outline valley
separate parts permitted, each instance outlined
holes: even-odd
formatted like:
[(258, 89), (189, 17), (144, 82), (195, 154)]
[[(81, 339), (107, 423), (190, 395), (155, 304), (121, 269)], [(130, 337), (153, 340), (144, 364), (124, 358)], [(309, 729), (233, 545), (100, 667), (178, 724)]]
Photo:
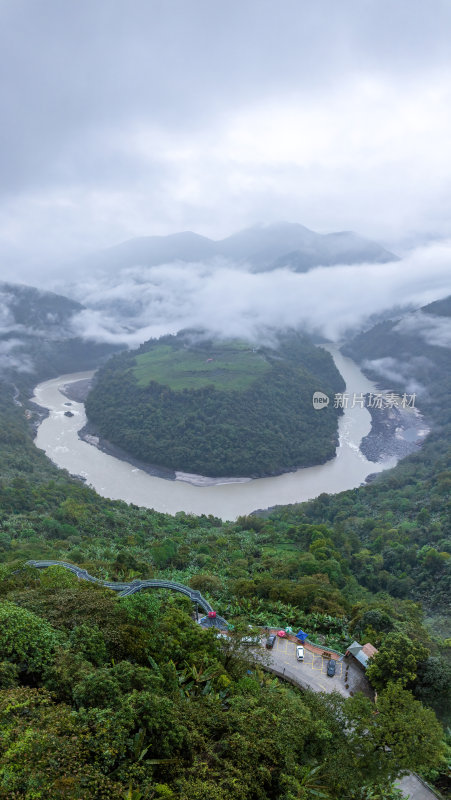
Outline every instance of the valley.
[(0, 1), (1, 176), (0, 189), (0, 800), (451, 800), (451, 160), (451, 3), (444, 0), (349, 0), (217, 3), (206, 0), (78, 0)]
[[(17, 577), (17, 568), (32, 559), (60, 560), (79, 565), (111, 582), (148, 578), (184, 584), (198, 591), (239, 631), (249, 624), (271, 627), (302, 626), (313, 642), (342, 652), (354, 637), (383, 649), (395, 640), (404, 650), (410, 641), (417, 647), (415, 679), (406, 675), (399, 696), (390, 695), (390, 681), (380, 695), (387, 704), (387, 722), (411, 696), (415, 716), (431, 709), (447, 722), (451, 668), (447, 637), (425, 626), (420, 604), (427, 610), (428, 622), (447, 616), (449, 600), (449, 437), (441, 366), (442, 350), (425, 343), (428, 348), (428, 394), (417, 400), (432, 430), (421, 449), (382, 472), (368, 486), (359, 486), (365, 476), (388, 466), (382, 462), (366, 462), (357, 445), (370, 431), (371, 419), (366, 408), (345, 409), (339, 419), (340, 447), (335, 461), (280, 476), (215, 486), (193, 486), (183, 481), (144, 476), (156, 482), (153, 496), (146, 487), (142, 497), (119, 499), (104, 498), (65, 471), (82, 475), (89, 484), (91, 453), (106, 454), (78, 439), (83, 404), (60, 393), (58, 387), (83, 374), (68, 375), (40, 385), (56, 392), (50, 416), (39, 424), (38, 437), (57, 420), (52, 458), (64, 469), (57, 469), (35, 445), (25, 412), (33, 417), (33, 405), (27, 402), (33, 377), (14, 373), (14, 382), (4, 384), (1, 395), (0, 498), (1, 517), (0, 558), (2, 603), (21, 610), (27, 629), (45, 630), (59, 641), (66, 641), (77, 617), (88, 677), (83, 678), (74, 663), (71, 680), (75, 693), (92, 711), (105, 701), (98, 695), (87, 695), (89, 680), (120, 680), (106, 657), (90, 655), (89, 635), (97, 637), (96, 651), (120, 646), (123, 660), (145, 665), (136, 632), (133, 653), (125, 639), (127, 626), (138, 619), (146, 650), (164, 673), (165, 655), (149, 649), (153, 626), (164, 626), (173, 652), (184, 638), (185, 655), (175, 655), (179, 685), (188, 687), (187, 669), (201, 670), (201, 662), (223, 671), (209, 679), (211, 688), (201, 702), (196, 689), (187, 689), (177, 713), (186, 715), (186, 702), (217, 703), (230, 710), (242, 690), (234, 685), (248, 675), (249, 691), (258, 692), (258, 708), (265, 708), (272, 688), (243, 654), (224, 655), (194, 635), (182, 597), (124, 598), (121, 611), (95, 587), (78, 588), (60, 574)], [(350, 360), (333, 350), (337, 371), (345, 377), (346, 392), (373, 392), (376, 388)], [(63, 714), (68, 697), (61, 665), (50, 674), (36, 663), (33, 680), (42, 688), (52, 687), (58, 699), (54, 713)], [(326, 699), (305, 697), (299, 702), (294, 689), (281, 689), (285, 703), (302, 702), (295, 713), (305, 714), (311, 703), (325, 724), (334, 725)], [(388, 762), (379, 762), (374, 776), (395, 774), (402, 764), (408, 769), (421, 769), (417, 749), (395, 758), (392, 774)], [(330, 786), (344, 786), (338, 763), (331, 751), (317, 750)], [(189, 503), (163, 508), (164, 488), (173, 499), (181, 489), (203, 499), (198, 508)], [(166, 782), (184, 792), (192, 791), (194, 777), (187, 769), (180, 775), (165, 769)], [(423, 755), (431, 763), (444, 746), (432, 717), (425, 716), (423, 723), (437, 755)], [(384, 345), (375, 350), (369, 331), (357, 357), (366, 365), (366, 353), (379, 368)], [(411, 354), (421, 352), (423, 338), (414, 336), (402, 345), (402, 363), (415, 369)], [(2, 679), (20, 695), (22, 683), (29, 680), (20, 665)], [(66, 768), (77, 782), (77, 765), (91, 763), (93, 756), (73, 753)], [(118, 475), (118, 498), (139, 473), (131, 464), (127, 478)], [(263, 491), (241, 506), (230, 499), (261, 485)], [(112, 475), (111, 461), (99, 468), (98, 492)], [(122, 731), (125, 705), (132, 700), (123, 683), (120, 693)], [(191, 364), (190, 377), (209, 368), (203, 357)], [(76, 467), (64, 457), (73, 458), (81, 445), (89, 449)], [(329, 467), (336, 468), (334, 483), (317, 480)], [(298, 502), (309, 485), (305, 475), (312, 471), (310, 502)], [(352, 458), (360, 471), (353, 488), (349, 488)], [(194, 743), (199, 717), (184, 735)], [(388, 385), (402, 391), (405, 374), (398, 369), (399, 380)], [(125, 628), (111, 639), (109, 624), (117, 630), (119, 615)], [(276, 486), (280, 482), (293, 483), (291, 496)], [(47, 724), (38, 707), (33, 713), (41, 728)], [(168, 363), (159, 361), (160, 374), (168, 380)], [(143, 692), (147, 671), (134, 678)], [(365, 775), (355, 774), (356, 785), (371, 779), (366, 769)], [(444, 787), (447, 779), (439, 766), (436, 781)], [(353, 697), (347, 698), (342, 712), (351, 713)], [(111, 797), (117, 789), (115, 779), (107, 779)], [(62, 603), (65, 609), (64, 622), (54, 611)], [(248, 374), (237, 368), (237, 380), (249, 380)], [(406, 723), (402, 739), (408, 740), (411, 723)], [(210, 508), (204, 498), (213, 491), (214, 499)], [(348, 347), (357, 356), (357, 345), (349, 340)], [(391, 341), (390, 358), (399, 357)], [(432, 774), (425, 766), (421, 773), (430, 780)], [(98, 608), (103, 608), (101, 634)], [(52, 652), (64, 653), (54, 643)], [(75, 611), (81, 604), (90, 611)], [(162, 753), (155, 742), (153, 753)], [(256, 508), (268, 510), (251, 515)], [(165, 692), (171, 691), (164, 677)]]
[[(334, 457), (325, 464), (293, 471), (273, 478), (256, 479), (208, 478), (154, 468), (130, 458), (126, 452), (102, 443), (96, 447), (92, 442), (91, 435), (83, 435), (83, 442), (76, 435), (83, 427), (85, 419), (82, 406), (73, 400), (71, 406), (76, 416), (69, 420), (63, 416), (68, 396), (73, 397), (68, 381), (81, 376), (62, 376), (36, 388), (35, 393), (36, 403), (51, 409), (51, 416), (39, 427), (36, 442), (58, 466), (68, 469), (71, 474), (83, 474), (85, 480), (101, 494), (163, 511), (212, 514), (223, 519), (234, 519), (241, 514), (248, 514), (256, 509), (309, 499), (322, 492), (332, 493), (362, 484), (368, 474), (377, 472), (395, 464), (391, 458), (371, 463), (359, 452), (359, 441), (370, 429), (370, 417), (368, 409), (357, 407), (346, 409), (339, 420), (339, 444)], [(334, 357), (341, 374), (345, 377), (348, 389), (360, 387), (368, 391), (376, 389), (348, 359), (344, 359), (336, 350)], [(68, 390), (61, 394), (59, 386), (69, 386)]]

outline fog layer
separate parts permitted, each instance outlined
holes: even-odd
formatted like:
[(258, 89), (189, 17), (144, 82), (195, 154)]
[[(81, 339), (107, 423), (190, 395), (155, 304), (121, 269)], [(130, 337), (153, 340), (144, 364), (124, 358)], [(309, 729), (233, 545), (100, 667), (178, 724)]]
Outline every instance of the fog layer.
[[(205, 328), (214, 335), (242, 337), (259, 340), (267, 329), (294, 327), (338, 341), (347, 333), (369, 326), (373, 318), (390, 309), (416, 309), (432, 301), (451, 294), (451, 243), (444, 243), (417, 249), (402, 260), (385, 264), (321, 267), (304, 274), (297, 274), (285, 268), (266, 273), (254, 274), (237, 265), (212, 263), (174, 263), (151, 268), (139, 267), (120, 271), (115, 275), (98, 275), (65, 289), (88, 308), (73, 317), (73, 329), (79, 335), (95, 341), (137, 346), (145, 340), (188, 327)], [(436, 322), (433, 335), (437, 338), (441, 333), (440, 322)], [(421, 328), (427, 336), (428, 327), (424, 324)]]

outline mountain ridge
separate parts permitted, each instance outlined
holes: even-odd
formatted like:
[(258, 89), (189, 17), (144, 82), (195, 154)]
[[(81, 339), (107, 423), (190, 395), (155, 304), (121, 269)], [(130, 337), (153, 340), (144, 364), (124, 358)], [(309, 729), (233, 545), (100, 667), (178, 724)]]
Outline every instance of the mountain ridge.
[(80, 266), (85, 268), (114, 270), (141, 266), (152, 267), (175, 261), (189, 262), (219, 259), (249, 265), (254, 272), (267, 271), (286, 266), (301, 272), (320, 266), (332, 266), (340, 264), (373, 263), (382, 263), (399, 260), (397, 256), (375, 242), (350, 231), (343, 231), (321, 234), (297, 223), (280, 222), (262, 226), (251, 226), (222, 239), (214, 240), (191, 231), (178, 232), (164, 236), (143, 236), (129, 239), (81, 259)]

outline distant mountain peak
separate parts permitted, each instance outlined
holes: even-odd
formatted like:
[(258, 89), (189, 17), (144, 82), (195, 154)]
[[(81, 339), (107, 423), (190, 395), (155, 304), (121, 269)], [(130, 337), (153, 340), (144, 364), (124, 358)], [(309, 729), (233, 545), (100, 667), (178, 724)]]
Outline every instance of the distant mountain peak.
[(378, 263), (398, 260), (396, 256), (377, 243), (363, 238), (351, 231), (342, 231), (323, 234), (313, 231), (299, 223), (283, 221), (266, 224), (256, 224), (216, 241), (189, 230), (165, 235), (143, 236), (128, 240), (84, 259), (84, 266), (90, 270), (100, 269), (113, 272), (125, 268), (142, 266), (149, 267), (175, 262), (201, 262), (222, 259), (249, 266), (254, 272), (267, 271), (282, 267), (288, 267), (295, 271), (304, 272), (319, 266), (333, 266), (339, 264)]

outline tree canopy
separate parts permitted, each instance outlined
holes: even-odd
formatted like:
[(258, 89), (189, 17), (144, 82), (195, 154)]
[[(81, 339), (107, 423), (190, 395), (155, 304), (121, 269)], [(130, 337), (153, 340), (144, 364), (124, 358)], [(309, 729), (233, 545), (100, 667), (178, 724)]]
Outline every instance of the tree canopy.
[(186, 332), (145, 343), (137, 351), (116, 355), (98, 372), (95, 384), (86, 401), (87, 416), (101, 436), (144, 461), (175, 470), (214, 476), (258, 476), (275, 474), (301, 466), (323, 463), (335, 455), (338, 414), (342, 412), (331, 403), (317, 414), (311, 400), (316, 390), (332, 396), (345, 387), (329, 353), (313, 345), (307, 337), (296, 334), (280, 336), (277, 344), (272, 347), (241, 342), (216, 342)]

